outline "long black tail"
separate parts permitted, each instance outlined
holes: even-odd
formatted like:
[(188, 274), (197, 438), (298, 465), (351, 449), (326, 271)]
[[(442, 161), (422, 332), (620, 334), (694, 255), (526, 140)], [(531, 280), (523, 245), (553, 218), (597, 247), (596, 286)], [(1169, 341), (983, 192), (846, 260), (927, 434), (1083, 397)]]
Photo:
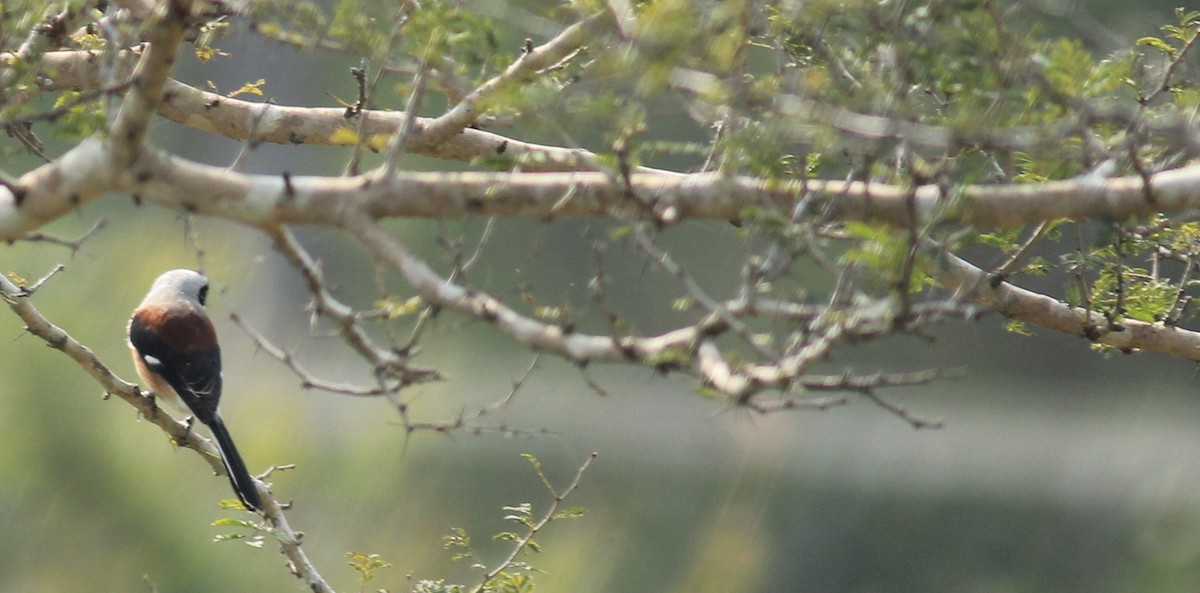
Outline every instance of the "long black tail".
[(244, 506), (253, 511), (262, 511), (262, 504), (256, 486), (235, 446), (231, 437), (219, 416), (214, 415), (209, 427), (221, 452), (222, 460), (234, 491)]

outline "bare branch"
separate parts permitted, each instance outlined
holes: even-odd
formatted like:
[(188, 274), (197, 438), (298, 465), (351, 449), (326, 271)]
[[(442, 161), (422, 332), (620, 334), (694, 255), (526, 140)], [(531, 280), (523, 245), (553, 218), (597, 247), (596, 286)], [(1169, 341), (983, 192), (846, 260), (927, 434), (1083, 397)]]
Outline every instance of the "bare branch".
[(321, 379), (312, 374), (298, 362), (292, 354), (273, 344), (260, 333), (252, 328), (237, 313), (231, 313), (229, 318), (248, 335), (258, 348), (285, 365), (290, 371), (301, 379), (301, 387), (305, 389), (313, 388), (332, 393), (359, 397), (376, 396), (392, 393), (386, 388), (377, 385), (368, 387), (338, 383)]
[(107, 217), (101, 217), (86, 231), (76, 239), (65, 239), (51, 235), (39, 232), (32, 232), (23, 236), (18, 240), (28, 242), (41, 242), (58, 245), (66, 247), (71, 251), (73, 255), (81, 249), (84, 243), (107, 225), (108, 221)]
[(508, 406), (516, 397), (536, 370), (540, 367), (541, 353), (534, 355), (530, 364), (519, 378), (513, 380), (511, 389), (507, 395), (477, 410), (471, 414), (462, 413), (455, 420), (448, 422), (412, 422), (408, 414), (407, 405), (399, 406), (407, 435), (420, 431), (430, 431), (438, 433), (448, 433), (462, 431), (475, 435), (488, 433), (512, 437), (521, 436), (542, 436), (559, 434), (547, 429), (524, 429), (512, 427), (506, 424), (490, 425), (478, 423), (481, 419)]
[(943, 422), (939, 420), (928, 420), (914, 414), (902, 406), (895, 404), (880, 396), (872, 390), (868, 390), (862, 395), (880, 407), (888, 411), (906, 421), (915, 429), (939, 429), (943, 427)]

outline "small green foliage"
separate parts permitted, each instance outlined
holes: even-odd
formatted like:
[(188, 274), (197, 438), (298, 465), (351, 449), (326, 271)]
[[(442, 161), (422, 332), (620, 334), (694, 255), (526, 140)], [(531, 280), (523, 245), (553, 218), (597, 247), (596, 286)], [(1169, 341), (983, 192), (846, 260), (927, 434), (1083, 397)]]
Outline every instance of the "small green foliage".
[(691, 359), (691, 353), (687, 348), (679, 347), (673, 347), (651, 353), (646, 360), (646, 364), (652, 367), (660, 369), (669, 368), (683, 368)]
[(331, 38), (343, 44), (351, 53), (356, 55), (376, 57), (381, 50), (387, 46), (387, 40), (393, 25), (383, 3), (360, 0), (339, 0), (328, 32)]
[[(236, 528), (241, 531), (225, 533), (214, 536), (213, 542), (240, 541), (253, 548), (263, 548), (266, 534), (275, 534), (278, 538), (279, 534), (267, 526), (250, 521), (232, 518), (222, 518), (211, 523), (215, 527), (229, 527)], [(235, 499), (222, 500), (220, 504), (222, 509), (228, 509), (245, 510), (240, 502)]]
[[(400, 52), (429, 60), (437, 67), (478, 84), (501, 70), (517, 57), (517, 48), (501, 48), (498, 41), (499, 35), (498, 29), (490, 17), (468, 9), (459, 3), (436, 1), (422, 4), (421, 9), (413, 12), (405, 26), (405, 31), (400, 43)], [(502, 94), (501, 103), (508, 103), (515, 95)], [(488, 106), (481, 106), (482, 111)]]
[(711, 147), (706, 144), (695, 142), (650, 141), (638, 143), (637, 154), (638, 160), (644, 162), (665, 156), (677, 156), (702, 158), (711, 152)]
[(1008, 332), (1024, 336), (1033, 336), (1033, 332), (1026, 326), (1026, 324), (1018, 320), (1010, 319), (1005, 325), (1005, 330)]
[[(580, 507), (561, 509), (539, 519), (530, 503), (503, 506), (504, 520), (520, 527), (518, 531), (502, 531), (492, 536), (492, 541), (514, 545), (510, 555), (504, 562), (491, 569), (482, 560), (472, 545), (472, 541), (465, 529), (454, 527), (443, 539), (443, 546), (452, 552), (452, 559), (456, 561), (466, 559), (471, 561), (471, 567), (485, 572), (486, 578), (478, 590), (486, 593), (530, 593), (534, 587), (532, 576), (537, 570), (529, 563), (517, 559), (520, 553), (539, 553), (542, 548), (532, 538), (551, 521), (579, 518), (584, 515), (584, 509)], [(556, 506), (574, 487), (561, 494), (557, 492), (543, 471), (540, 461), (531, 454), (522, 454), (523, 458), (530, 462), (543, 485), (552, 494)], [(429, 582), (429, 591), (439, 592), (460, 590), (446, 587), (441, 581)]]
[(564, 520), (582, 518), (585, 514), (587, 510), (583, 507), (571, 507), (566, 509), (559, 511), (553, 515), (553, 520)]
[(389, 320), (411, 315), (421, 310), (424, 303), (423, 299), (418, 295), (401, 301), (397, 297), (389, 296), (384, 299), (375, 302), (374, 307), (383, 314), (385, 318)]
[(820, 173), (823, 155), (821, 152), (809, 152), (805, 154), (805, 175), (810, 178), (815, 177)]
[(540, 461), (536, 457), (528, 453), (524, 453), (520, 456), (531, 464), (536, 474), (541, 479), (542, 483), (551, 494), (555, 494), (553, 487), (548, 478), (544, 473)]
[(515, 506), (506, 506), (502, 509), (509, 514), (504, 516), (505, 521), (514, 522), (527, 527), (532, 527), (535, 522), (532, 505), (528, 503), (522, 503)]
[(310, 0), (260, 0), (249, 4), (252, 16), (255, 20), (257, 31), (267, 37), (304, 47), (308, 47), (328, 34), (328, 17), (317, 3)]
[[(1200, 11), (1188, 10), (1181, 8), (1176, 8), (1175, 13), (1178, 25), (1165, 25), (1161, 27), (1166, 39), (1150, 36), (1139, 38), (1135, 44), (1139, 46), (1148, 46), (1160, 52), (1170, 59), (1176, 59), (1183, 46), (1191, 42), (1198, 33), (1200, 26)], [(1179, 43), (1178, 47), (1167, 40), (1169, 40)]]
[(264, 95), (261, 88), (266, 83), (265, 79), (261, 78), (256, 81), (243, 84), (240, 88), (227, 94), (228, 97), (235, 97), (242, 94), (250, 94), (260, 96)]
[(452, 560), (456, 561), (468, 558), (477, 560), (473, 567), (483, 568), (483, 565), (478, 561), (478, 557), (472, 546), (470, 537), (463, 528), (456, 527), (452, 527), (449, 534), (443, 537), (443, 548), (453, 551)]
[[(1178, 288), (1171, 284), (1153, 280), (1144, 269), (1128, 266), (1123, 269), (1123, 286), (1121, 286), (1123, 315), (1133, 319), (1150, 323), (1164, 318), (1173, 306), (1178, 295)], [(1094, 308), (1101, 310), (1110, 310), (1117, 305), (1118, 291), (1118, 279), (1114, 267), (1103, 270), (1093, 284), (1091, 300)]]
[(974, 239), (980, 244), (990, 246), (1006, 252), (1011, 252), (1016, 250), (1019, 246), (1019, 241), (1022, 230), (1021, 228), (1011, 228), (1009, 229), (1001, 229), (988, 232), (984, 232), (974, 235)]
[(347, 562), (359, 575), (360, 590), (369, 582), (374, 579), (376, 570), (382, 568), (391, 567), (390, 563), (386, 562), (377, 554), (364, 554), (351, 551), (346, 553)]
[(418, 580), (413, 589), (413, 593), (465, 593), (465, 588), (460, 585), (447, 584), (442, 580)]
[(530, 574), (519, 572), (500, 571), (496, 576), (486, 582), (482, 590), (486, 593), (528, 593), (532, 592), (534, 588), (534, 584)]
[(1177, 224), (1162, 230), (1155, 238), (1159, 242), (1169, 249), (1180, 252), (1188, 253), (1200, 251), (1200, 222), (1193, 221)]
[(97, 51), (102, 50), (106, 47), (107, 41), (101, 36), (94, 33), (90, 33), (84, 29), (72, 36), (72, 40), (83, 50)]
[(493, 171), (508, 171), (512, 170), (520, 163), (524, 163), (537, 157), (538, 153), (529, 153), (529, 159), (516, 159), (511, 156), (504, 154), (488, 153), (473, 158), (470, 162), (471, 167), (484, 170)]
[(1174, 58), (1176, 54), (1176, 49), (1164, 40), (1157, 37), (1148, 36), (1140, 38), (1137, 40), (1136, 44), (1140, 46), (1148, 46), (1158, 50), (1169, 57)]
[(609, 239), (615, 242), (620, 241), (628, 237), (633, 231), (632, 225), (625, 224), (614, 227), (609, 233)]
[(81, 94), (70, 90), (59, 95), (54, 104), (55, 108), (67, 107), (65, 113), (58, 119), (57, 124), (53, 129), (56, 136), (66, 140), (79, 140), (104, 129), (106, 125), (106, 117), (101, 100), (80, 101)]
[(1101, 96), (1113, 93), (1127, 79), (1127, 71), (1123, 71), (1126, 62), (1120, 61), (1097, 62), (1078, 39), (1060, 39), (1047, 47), (1043, 55), (1047, 62), (1043, 72), (1047, 82), (1056, 92), (1069, 97)]
[(194, 42), (195, 54), (198, 60), (202, 62), (208, 61), (215, 57), (227, 57), (231, 55), (215, 47), (216, 42), (225, 36), (229, 28), (229, 23), (222, 18), (203, 24), (199, 30), (199, 34)]
[(1064, 301), (1069, 305), (1073, 307), (1078, 307), (1082, 306), (1082, 294), (1078, 284), (1073, 282), (1066, 285), (1064, 289)]
[(728, 402), (729, 398), (722, 392), (713, 387), (706, 385), (702, 385), (696, 389), (696, 393), (703, 398), (723, 402)]
[(798, 165), (798, 160), (796, 156), (787, 152), (787, 143), (785, 137), (780, 133), (786, 128), (772, 121), (762, 123), (746, 123), (731, 133), (725, 134), (718, 142), (716, 148), (723, 157), (722, 170), (728, 173), (746, 174), (769, 180), (787, 178), (791, 179), (803, 177), (805, 173)]
[[(638, 136), (646, 131), (648, 114), (642, 106), (634, 104), (621, 109), (617, 116), (609, 125), (605, 138), (606, 142), (615, 153), (629, 160), (624, 163), (631, 167), (637, 165), (636, 151), (634, 150)], [(621, 163), (613, 163), (619, 166)]]
[[(928, 259), (927, 255), (909, 254), (915, 247), (910, 245), (907, 232), (886, 226), (855, 222), (850, 222), (845, 227), (846, 234), (855, 239), (853, 245), (841, 256), (844, 262), (870, 272), (890, 286), (906, 280), (908, 292), (918, 292), (930, 282), (928, 275), (921, 271), (924, 267), (923, 262)], [(909, 257), (915, 257), (919, 260), (911, 268), (911, 276), (906, 279), (901, 277), (905, 272), (905, 264)]]
[(1043, 257), (1039, 256), (1035, 256), (1028, 259), (1028, 261), (1020, 268), (1020, 272), (1034, 276), (1046, 276), (1053, 268), (1052, 264)]

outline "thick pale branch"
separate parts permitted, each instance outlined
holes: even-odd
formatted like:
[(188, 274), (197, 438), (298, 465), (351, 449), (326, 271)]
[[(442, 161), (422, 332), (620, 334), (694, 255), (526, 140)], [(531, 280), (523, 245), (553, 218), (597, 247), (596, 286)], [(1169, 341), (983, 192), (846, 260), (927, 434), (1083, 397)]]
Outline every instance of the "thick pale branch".
[[(406, 173), (389, 179), (292, 177), (290, 197), (281, 177), (231, 176), (224, 170), (160, 159), (147, 173), (146, 197), (173, 206), (183, 205), (232, 218), (247, 213), (278, 218), (276, 222), (322, 224), (336, 223), (336, 214), (351, 206), (378, 218), (392, 217), (445, 219), (468, 216), (498, 216), (540, 219), (587, 216), (647, 219), (663, 222), (700, 218), (738, 221), (756, 206), (790, 206), (809, 192), (818, 195), (832, 220), (868, 220), (899, 225), (907, 224), (914, 211), (923, 221), (935, 218), (983, 227), (1007, 227), (1058, 219), (1121, 218), (1158, 212), (1180, 212), (1200, 208), (1200, 164), (1152, 175), (1150, 203), (1140, 176), (1103, 180), (1069, 180), (1032, 185), (966, 186), (956, 198), (947, 198), (940, 187), (924, 186), (914, 192), (898, 186), (834, 181), (784, 182), (707, 173), (678, 176), (633, 174), (629, 186), (602, 173)], [(209, 195), (179, 200), (179, 187), (211, 187)]]
[[(372, 145), (395, 134), (407, 116), (405, 112), (363, 110), (355, 114), (342, 107), (308, 107), (262, 104), (201, 90), (170, 78), (165, 82), (159, 113), (164, 118), (203, 131), (242, 141), (252, 136), (255, 141), (268, 143), (349, 146), (362, 142)], [(435, 118), (417, 117), (406, 148), (408, 152), (441, 159), (468, 162), (477, 158), (496, 157), (511, 159), (525, 171), (599, 170), (595, 154), (585, 150), (529, 143), (473, 128), (462, 129), (453, 134), (438, 133), (438, 142), (426, 130), (435, 122)], [(100, 75), (100, 55), (87, 51), (60, 51), (46, 53), (40, 62), (41, 70), (51, 89), (84, 91), (100, 88), (105, 84)], [(127, 61), (141, 54), (139, 50), (122, 52)], [(10, 54), (0, 53), (0, 64)]]
[(134, 83), (126, 95), (111, 128), (112, 150), (115, 162), (124, 165), (131, 163), (142, 146), (151, 121), (155, 114), (162, 99), (162, 89), (168, 78), (191, 17), (192, 0), (169, 0), (159, 7), (158, 20), (147, 31), (148, 47), (133, 73)]
[(674, 176), (634, 173), (627, 184), (600, 173), (403, 173), (385, 179), (375, 176), (345, 178), (244, 175), (179, 159), (145, 149), (132, 170), (110, 171), (103, 145), (94, 140), (84, 142), (58, 159), (19, 178), (15, 191), (0, 187), (0, 239), (15, 239), (107, 191), (125, 191), (168, 207), (202, 213), (259, 226), (294, 223), (338, 226), (350, 210), (376, 218), (399, 217), (444, 219), (481, 216), (523, 217), (543, 220), (587, 216), (646, 219), (668, 222), (694, 218), (740, 220), (755, 206), (787, 207), (809, 194), (821, 197), (813, 203), (834, 219), (906, 224), (915, 212), (918, 217), (986, 227), (1005, 227), (1058, 219), (1108, 218), (1117, 220), (1157, 212), (1179, 212), (1200, 208), (1200, 164), (1154, 174), (1149, 193), (1138, 176), (1103, 180), (1083, 178), (1039, 184), (963, 187), (957, 197), (946, 197), (941, 187), (923, 186), (914, 191), (895, 186), (835, 181), (784, 182), (709, 173)]
[[(240, 140), (249, 138), (253, 130), (255, 141), (279, 144), (298, 144), (351, 146), (360, 141), (372, 146), (395, 134), (408, 115), (402, 111), (363, 111), (357, 114), (348, 114), (346, 108), (303, 107), (280, 105), (265, 107), (260, 103), (225, 97), (172, 80), (168, 83), (160, 114), (167, 119), (201, 130)], [(434, 118), (416, 117), (405, 148), (408, 152), (441, 159), (468, 162), (478, 158), (500, 157), (520, 162), (522, 171), (542, 171), (595, 170), (599, 167), (594, 154), (588, 151), (525, 142), (469, 127), (436, 143), (426, 131)], [(253, 125), (257, 118), (261, 118), (257, 128)]]
[(110, 191), (119, 190), (119, 184), (110, 173), (108, 152), (102, 140), (93, 138), (86, 140), (51, 162), (25, 174), (12, 187), (0, 186), (0, 240), (15, 240), (55, 220), (75, 208)]
[(1158, 323), (1148, 323), (1123, 318), (1115, 330), (1102, 314), (1071, 306), (1052, 297), (1024, 289), (998, 279), (979, 268), (942, 249), (929, 272), (938, 282), (980, 305), (1010, 318), (1048, 329), (1079, 337), (1128, 352), (1143, 350), (1155, 351), (1194, 361), (1200, 361), (1200, 333)]

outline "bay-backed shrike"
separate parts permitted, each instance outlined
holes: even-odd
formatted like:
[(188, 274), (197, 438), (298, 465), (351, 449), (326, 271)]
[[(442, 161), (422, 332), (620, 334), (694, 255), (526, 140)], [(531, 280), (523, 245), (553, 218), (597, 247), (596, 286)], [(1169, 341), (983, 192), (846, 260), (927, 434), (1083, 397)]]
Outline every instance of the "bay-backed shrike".
[(157, 278), (142, 302), (133, 313), (128, 329), (128, 336), (137, 373), (161, 401), (167, 402), (183, 414), (193, 416), (209, 428), (216, 442), (233, 489), (244, 506), (253, 511), (262, 510), (262, 505), (257, 488), (237, 450), (218, 412), (222, 386), (220, 351), (213, 325), (204, 309), (209, 285), (208, 279), (200, 273), (185, 269), (167, 271)]

